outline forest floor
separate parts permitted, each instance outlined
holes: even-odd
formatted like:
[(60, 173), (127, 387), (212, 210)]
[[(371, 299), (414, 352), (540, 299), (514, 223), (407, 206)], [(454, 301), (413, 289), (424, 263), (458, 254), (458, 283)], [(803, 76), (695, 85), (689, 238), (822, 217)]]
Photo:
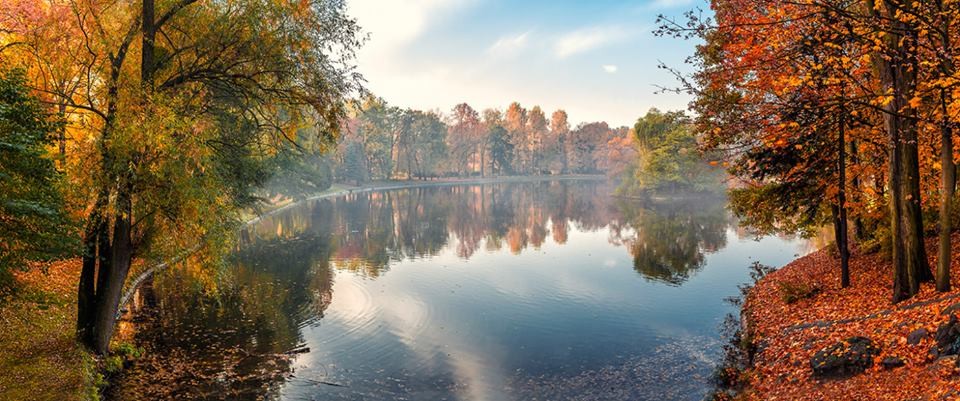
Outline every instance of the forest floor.
[(28, 272), (14, 272), (13, 284), (10, 288), (0, 291), (0, 400), (17, 401), (21, 400), (82, 401), (97, 399), (97, 374), (94, 359), (75, 341), (76, 297), (76, 285), (80, 268), (79, 260), (75, 259), (34, 266)]
[[(918, 296), (892, 305), (892, 266), (880, 255), (854, 252), (850, 261), (851, 287), (844, 289), (839, 288), (840, 274), (839, 260), (831, 249), (824, 249), (798, 259), (761, 279), (749, 293), (743, 308), (743, 316), (757, 351), (752, 369), (747, 372), (748, 388), (743, 398), (756, 400), (960, 400), (960, 373), (955, 356), (938, 358), (930, 352), (935, 346), (935, 332), (955, 314), (960, 314), (960, 234), (953, 236), (951, 293), (937, 293), (932, 283), (924, 283)], [(813, 375), (811, 360), (815, 353), (831, 345), (854, 336), (869, 337), (881, 351), (874, 359), (873, 366), (862, 373), (827, 380)], [(936, 267), (936, 237), (927, 240), (927, 252), (931, 266)], [(885, 368), (881, 362), (886, 357), (896, 357), (906, 363), (903, 367)], [(805, 293), (809, 294), (788, 304), (787, 293)], [(909, 345), (908, 337), (912, 332), (914, 343)]]

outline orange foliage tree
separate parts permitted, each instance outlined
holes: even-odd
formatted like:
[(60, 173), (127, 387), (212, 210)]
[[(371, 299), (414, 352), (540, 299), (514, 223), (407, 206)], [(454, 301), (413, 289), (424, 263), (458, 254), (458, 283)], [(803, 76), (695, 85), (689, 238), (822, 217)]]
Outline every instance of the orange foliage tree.
[(734, 207), (750, 222), (767, 229), (805, 230), (832, 219), (841, 258), (841, 286), (849, 286), (846, 215), (854, 220), (853, 232), (862, 243), (888, 243), (894, 267), (893, 302), (916, 295), (922, 282), (934, 280), (923, 245), (925, 209), (935, 210), (932, 199), (939, 199), (940, 257), (935, 279), (939, 291), (949, 290), (949, 259), (953, 196), (956, 183), (952, 135), (958, 119), (956, 53), (953, 48), (960, 5), (950, 2), (928, 2), (817, 0), (794, 2), (773, 2), (754, 0), (711, 0), (713, 18), (690, 12), (684, 22), (661, 17), (660, 34), (704, 40), (692, 60), (697, 70), (691, 77), (678, 74), (684, 90), (697, 95), (693, 105), (705, 149), (723, 152), (731, 166), (730, 171), (744, 182), (733, 194)]

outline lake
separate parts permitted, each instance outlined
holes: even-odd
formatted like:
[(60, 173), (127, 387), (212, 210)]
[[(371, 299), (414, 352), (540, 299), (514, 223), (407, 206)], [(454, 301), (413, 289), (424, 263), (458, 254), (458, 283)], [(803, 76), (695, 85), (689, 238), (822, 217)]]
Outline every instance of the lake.
[(133, 316), (136, 343), (148, 349), (145, 357), (122, 374), (111, 393), (112, 399), (445, 400), (700, 400), (711, 388), (710, 377), (724, 341), (718, 329), (726, 315), (737, 310), (723, 299), (738, 295), (737, 285), (749, 281), (748, 266), (754, 261), (778, 267), (811, 250), (805, 241), (771, 236), (758, 239), (737, 227), (722, 198), (707, 196), (649, 202), (611, 198), (614, 187), (600, 180), (425, 187), (363, 193), (310, 201), (269, 216), (242, 233), (238, 249), (218, 274), (188, 266), (164, 273), (136, 301), (141, 306)]

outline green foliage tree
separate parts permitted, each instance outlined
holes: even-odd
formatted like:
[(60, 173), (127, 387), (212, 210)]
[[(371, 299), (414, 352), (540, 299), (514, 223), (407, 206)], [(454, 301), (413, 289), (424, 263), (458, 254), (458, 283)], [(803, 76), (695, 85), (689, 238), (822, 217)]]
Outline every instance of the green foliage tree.
[(356, 141), (347, 141), (345, 146), (342, 163), (339, 166), (338, 176), (345, 181), (352, 181), (358, 185), (367, 179), (367, 169), (365, 164), (366, 160), (363, 152), (363, 148), (362, 144)]
[(636, 179), (640, 187), (645, 190), (662, 191), (706, 190), (716, 186), (719, 181), (718, 175), (703, 159), (698, 149), (696, 133), (682, 112), (673, 112), (663, 113), (656, 109), (651, 109), (646, 115), (638, 120), (634, 127), (634, 131), (639, 149), (640, 164), (637, 173)]
[(368, 96), (362, 103), (359, 108), (355, 135), (360, 138), (363, 146), (363, 153), (366, 158), (367, 176), (372, 179), (388, 179), (392, 177), (395, 157), (395, 149), (399, 137), (401, 110), (397, 108), (389, 106), (384, 99), (372, 96)]
[[(78, 287), (77, 332), (81, 341), (100, 355), (108, 351), (124, 286), (135, 258), (162, 258), (200, 242), (210, 261), (229, 248), (241, 211), (257, 200), (256, 187), (266, 182), (285, 152), (305, 146), (320, 147), (336, 138), (346, 109), (346, 96), (357, 89), (358, 78), (349, 71), (355, 49), (360, 43), (355, 22), (344, 14), (345, 5), (339, 1), (280, 2), (249, 0), (225, 3), (184, 0), (158, 3), (150, 0), (128, 7), (97, 3), (74, 3), (74, 25), (86, 34), (81, 39), (92, 60), (78, 97), (65, 99), (72, 113), (85, 113), (91, 122), (79, 127), (87, 137), (76, 179), (89, 197), (83, 239), (83, 264)], [(315, 137), (311, 144), (296, 143), (304, 131)]]
[(446, 126), (437, 114), (418, 111), (407, 111), (412, 119), (409, 125), (408, 135), (412, 138), (410, 140), (412, 150), (406, 153), (410, 156), (407, 161), (410, 174), (423, 178), (429, 175), (436, 175), (440, 164), (446, 155), (447, 147), (445, 139), (448, 130)]
[(12, 269), (24, 268), (24, 261), (48, 259), (75, 251), (74, 228), (64, 209), (64, 199), (62, 193), (62, 175), (56, 170), (54, 162), (48, 156), (46, 147), (53, 144), (59, 129), (59, 123), (52, 121), (39, 100), (29, 94), (22, 71), (0, 72), (0, 285), (5, 284)]

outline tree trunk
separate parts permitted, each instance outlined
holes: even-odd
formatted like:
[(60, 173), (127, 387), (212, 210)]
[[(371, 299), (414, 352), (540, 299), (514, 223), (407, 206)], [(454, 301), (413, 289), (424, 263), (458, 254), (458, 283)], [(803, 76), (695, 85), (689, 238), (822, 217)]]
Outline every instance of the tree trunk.
[(913, 23), (898, 17), (909, 4), (888, 0), (883, 0), (882, 15), (880, 9), (874, 6), (874, 0), (867, 0), (868, 8), (877, 20), (886, 25), (883, 40), (885, 54), (879, 54), (874, 59), (877, 64), (884, 93), (890, 93), (892, 98), (884, 107), (884, 125), (890, 139), (889, 154), (889, 189), (893, 274), (893, 303), (899, 302), (912, 296), (918, 292), (920, 282), (931, 277), (923, 243), (922, 219), (920, 207), (919, 170), (917, 140), (917, 121), (914, 110), (905, 107), (916, 92), (916, 74), (917, 30)]
[(951, 240), (952, 226), (952, 204), (956, 180), (953, 156), (952, 129), (946, 113), (946, 96), (942, 94), (941, 101), (944, 114), (941, 126), (941, 190), (940, 213), (939, 254), (935, 281), (937, 290), (943, 292), (950, 291), (950, 266), (952, 258)]
[[(900, 69), (880, 57), (876, 57), (881, 65), (881, 76), (884, 92), (893, 92), (893, 98), (884, 108), (883, 118), (884, 126), (889, 138), (888, 159), (888, 165), (890, 222), (891, 258), (893, 269), (893, 291), (892, 302), (897, 303), (912, 296), (904, 256), (904, 244), (902, 223), (903, 200), (902, 196), (903, 190), (901, 183), (902, 169), (902, 145), (900, 136), (902, 119), (899, 115), (902, 94), (898, 90), (900, 89), (898, 83)], [(895, 36), (888, 32), (887, 36)], [(887, 38), (888, 45), (891, 39)], [(894, 37), (894, 43), (898, 40)]]
[(560, 151), (562, 163), (562, 167), (561, 174), (568, 174), (569, 172), (568, 159), (566, 147), (566, 133), (561, 133), (559, 138), (560, 146)]
[(485, 151), (484, 147), (481, 147), (481, 149), (479, 153), (480, 159), (480, 167), (481, 177), (486, 177), (486, 168)]
[[(854, 216), (854, 236), (857, 241), (862, 241), (864, 238), (865, 231), (863, 219), (859, 213)], [(849, 141), (850, 153), (850, 162), (853, 167), (859, 171), (859, 152), (858, 145), (856, 140)], [(861, 190), (861, 181), (858, 174), (855, 174), (851, 179), (851, 184), (854, 190), (850, 193), (855, 197), (854, 202), (859, 205)]]
[(141, 83), (145, 86), (152, 86), (152, 80), (155, 67), (154, 55), (156, 30), (154, 14), (155, 14), (154, 0), (142, 0), (142, 31), (141, 68)]
[(904, 186), (903, 195), (905, 195), (904, 206), (905, 250), (906, 250), (905, 259), (910, 277), (910, 285), (911, 295), (916, 294), (919, 290), (921, 282), (933, 281), (933, 277), (925, 251), (921, 203), (919, 167), (916, 126), (911, 123), (912, 128), (904, 130), (904, 137), (903, 168), (904, 178), (902, 182)]
[(899, 117), (888, 113), (884, 115), (885, 125), (890, 139), (889, 162), (889, 188), (890, 216), (891, 256), (893, 267), (893, 296), (892, 300), (895, 304), (912, 296), (904, 257), (904, 245), (903, 230), (901, 226), (902, 199), (901, 172), (901, 147), (899, 135)]
[(103, 285), (98, 287), (98, 301), (95, 309), (93, 350), (100, 355), (106, 354), (109, 350), (109, 343), (115, 329), (116, 317), (123, 288), (131, 264), (133, 253), (133, 246), (131, 234), (132, 226), (130, 216), (132, 210), (129, 195), (126, 190), (120, 190), (117, 197), (117, 212), (114, 220), (113, 237), (110, 248), (110, 268), (100, 270), (99, 275)]
[(98, 246), (101, 235), (105, 230), (105, 226), (99, 217), (94, 217), (84, 235), (83, 242), (82, 268), (78, 288), (78, 303), (76, 333), (78, 340), (82, 343), (88, 345), (92, 348), (93, 342), (93, 319), (97, 303), (96, 284), (98, 267), (106, 269), (108, 265), (107, 261), (101, 257)]
[(67, 105), (61, 100), (58, 105), (58, 116), (63, 125), (59, 127), (57, 140), (58, 144), (59, 152), (58, 164), (62, 172), (66, 169), (66, 125), (65, 121), (66, 117), (66, 111)]
[(841, 106), (838, 146), (839, 147), (838, 168), (838, 205), (837, 220), (835, 224), (837, 233), (837, 243), (841, 260), (841, 288), (846, 288), (850, 286), (849, 258), (849, 251), (847, 237), (846, 195), (845, 190), (846, 178), (845, 167), (845, 126), (844, 111)]

